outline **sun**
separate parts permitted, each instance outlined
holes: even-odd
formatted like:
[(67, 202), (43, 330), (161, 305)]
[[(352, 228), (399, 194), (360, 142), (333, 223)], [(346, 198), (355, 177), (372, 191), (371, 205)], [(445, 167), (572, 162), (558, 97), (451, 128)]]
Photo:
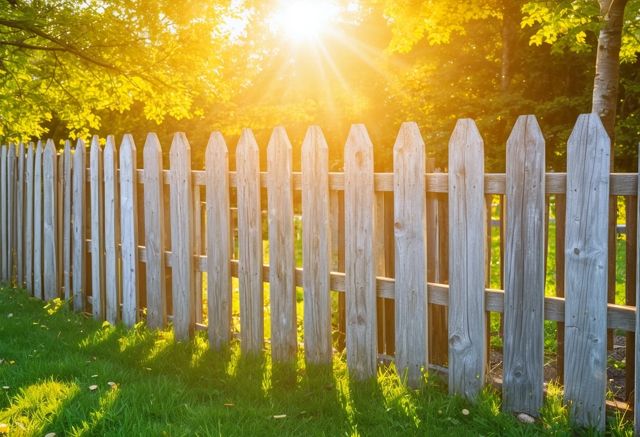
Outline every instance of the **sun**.
[(280, 9), (272, 15), (271, 29), (276, 33), (295, 43), (311, 42), (318, 41), (322, 35), (330, 30), (333, 22), (336, 20), (339, 13), (339, 7), (333, 2), (326, 0), (294, 0), (292, 1), (282, 1)]

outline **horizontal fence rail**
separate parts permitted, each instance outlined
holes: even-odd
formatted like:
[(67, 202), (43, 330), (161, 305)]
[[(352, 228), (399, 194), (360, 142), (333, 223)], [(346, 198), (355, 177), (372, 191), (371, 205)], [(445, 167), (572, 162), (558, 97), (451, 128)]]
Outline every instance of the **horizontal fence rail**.
[[(449, 390), (474, 400), (488, 379), (489, 313), (501, 313), (503, 410), (539, 416), (544, 394), (544, 320), (558, 322), (556, 366), (573, 423), (604, 429), (607, 375), (607, 344), (612, 345), (612, 329), (626, 331), (628, 399), (635, 385), (635, 332), (640, 329), (636, 307), (638, 175), (609, 173), (610, 142), (596, 114), (580, 115), (569, 141), (567, 173), (545, 173), (545, 139), (534, 116), (520, 116), (507, 142), (506, 174), (485, 173), (483, 140), (473, 120), (459, 120), (449, 142), (448, 174), (435, 171), (416, 123), (403, 123), (394, 148), (393, 173), (373, 173), (374, 149), (364, 125), (353, 125), (345, 146), (344, 172), (328, 172), (328, 146), (319, 127), (310, 128), (302, 144), (302, 172), (292, 172), (291, 145), (284, 128), (276, 128), (267, 146), (267, 170), (260, 170), (259, 147), (250, 129), (243, 131), (236, 149), (236, 171), (229, 171), (229, 151), (221, 133), (212, 134), (205, 152), (205, 169), (191, 169), (192, 148), (184, 134), (176, 134), (168, 151), (169, 169), (162, 169), (163, 150), (156, 135), (150, 133), (140, 151), (129, 134), (117, 149), (114, 137), (55, 148), (53, 142), (2, 146), (0, 157), (0, 279), (41, 299), (64, 298), (74, 310), (91, 313), (97, 319), (132, 326), (143, 319), (150, 328), (164, 328), (171, 321), (176, 340), (188, 340), (196, 329), (207, 330), (211, 348), (221, 349), (238, 336), (244, 354), (260, 354), (268, 340), (274, 361), (291, 362), (301, 346), (308, 364), (331, 364), (334, 348), (346, 348), (347, 366), (354, 379), (375, 377), (380, 355), (394, 358), (400, 374), (412, 388), (422, 386), (427, 369), (448, 367)], [(626, 208), (626, 305), (611, 299), (616, 252), (610, 236), (610, 199), (624, 196)], [(555, 266), (548, 263), (548, 247), (556, 249)], [(489, 278), (499, 268), (499, 289)], [(548, 268), (554, 268), (555, 284), (548, 284)], [(550, 221), (555, 225), (555, 241), (549, 237)], [(497, 249), (500, 262), (491, 266)], [(497, 198), (500, 218), (494, 217)]]

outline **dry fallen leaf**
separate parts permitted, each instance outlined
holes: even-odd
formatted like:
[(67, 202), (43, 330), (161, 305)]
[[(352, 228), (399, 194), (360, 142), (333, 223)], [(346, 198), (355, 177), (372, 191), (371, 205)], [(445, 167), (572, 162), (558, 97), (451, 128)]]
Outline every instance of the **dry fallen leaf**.
[(468, 409), (462, 409), (462, 413), (464, 416), (468, 416), (470, 413)]
[(224, 407), (228, 407), (230, 408), (236, 406), (232, 403), (226, 403), (222, 405), (226, 406)]
[(91, 374), (91, 378), (96, 378), (99, 376), (96, 374), (92, 375)]
[(286, 414), (283, 414), (279, 415), (274, 415), (273, 418), (276, 419), (282, 419), (287, 417), (287, 415)]
[(8, 386), (3, 386), (2, 388), (5, 390), (9, 390), (11, 388)]
[(108, 384), (112, 390), (118, 389), (116, 388), (118, 387), (116, 383), (112, 381), (108, 381), (110, 382), (107, 382), (107, 386)]
[(531, 424), (535, 423), (535, 418), (525, 413), (519, 413), (517, 417), (520, 422), (525, 423)]
[(52, 432), (47, 434), (43, 437), (56, 437), (56, 433), (55, 432)]
[(9, 426), (5, 423), (0, 423), (0, 434), (8, 434), (9, 430)]
[(90, 387), (89, 385), (89, 390), (92, 391), (93, 391), (97, 390), (98, 386), (96, 385), (91, 385)]

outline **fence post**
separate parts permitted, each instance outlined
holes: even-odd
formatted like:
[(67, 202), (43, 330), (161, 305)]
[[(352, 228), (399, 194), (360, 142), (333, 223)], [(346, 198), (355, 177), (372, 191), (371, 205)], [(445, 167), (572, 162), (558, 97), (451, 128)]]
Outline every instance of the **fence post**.
[(57, 155), (53, 140), (48, 140), (43, 153), (43, 178), (45, 182), (43, 186), (43, 228), (44, 250), (44, 298), (48, 301), (58, 297), (59, 290), (58, 281), (57, 248), (58, 243), (57, 238), (57, 198), (56, 194), (57, 188), (56, 180), (57, 166)]
[(486, 232), (484, 186), (484, 159), (483, 142), (474, 121), (470, 119), (462, 119), (457, 122), (449, 143), (449, 171), (448, 175), (449, 203), (449, 356), (449, 393), (458, 394), (470, 399), (475, 399), (484, 385), (486, 369), (486, 321), (484, 287), (485, 279), (485, 238)]
[(503, 410), (513, 412), (523, 412), (537, 417), (543, 401), (544, 329), (544, 303), (545, 281), (544, 269), (545, 195), (545, 143), (535, 116), (519, 116), (507, 142), (506, 179), (506, 220), (504, 320), (504, 357)]
[(356, 379), (365, 379), (375, 376), (377, 367), (376, 287), (376, 268), (374, 254), (375, 201), (373, 170), (373, 146), (364, 125), (358, 124), (351, 127), (345, 148), (345, 271), (347, 363), (349, 370)]
[(267, 149), (268, 175), (267, 179), (269, 244), (269, 270), (271, 317), (271, 340), (272, 354), (274, 361), (281, 362), (291, 361), (295, 359), (297, 348), (296, 290), (294, 272), (295, 268), (293, 214), (293, 197), (291, 183), (291, 144), (283, 127), (276, 127), (272, 134)]
[(43, 192), (42, 175), (42, 159), (43, 149), (42, 142), (38, 141), (35, 154), (34, 175), (34, 240), (33, 257), (34, 283), (33, 295), (39, 299), (43, 299), (43, 230), (42, 196)]
[(143, 174), (144, 188), (144, 204), (146, 263), (147, 303), (147, 324), (151, 329), (163, 328), (166, 324), (167, 319), (166, 304), (166, 288), (164, 271), (165, 267), (164, 242), (164, 184), (162, 162), (162, 152), (159, 140), (155, 133), (148, 133), (143, 151), (144, 170)]
[(170, 202), (172, 266), (173, 316), (173, 327), (176, 340), (180, 341), (188, 339), (192, 333), (195, 325), (194, 312), (195, 303), (194, 276), (194, 262), (193, 199), (191, 177), (191, 148), (184, 133), (175, 133), (170, 151)]
[(91, 217), (90, 221), (91, 229), (91, 268), (92, 272), (91, 276), (92, 290), (92, 310), (94, 318), (98, 320), (103, 320), (105, 316), (105, 288), (104, 245), (104, 221), (103, 184), (103, 153), (100, 146), (98, 136), (93, 136), (90, 148), (90, 187)]
[[(310, 364), (330, 364), (332, 360), (330, 274), (331, 247), (330, 238), (330, 213), (328, 171), (328, 146), (320, 128), (314, 125), (308, 129), (302, 145), (302, 214), (304, 309), (304, 337), (306, 362)], [(337, 211), (333, 211), (337, 218)]]
[(243, 129), (236, 151), (237, 185), (238, 220), (239, 260), (240, 314), (241, 332), (241, 347), (244, 352), (252, 354), (259, 353), (263, 346), (263, 295), (262, 272), (263, 257), (262, 226), (260, 199), (259, 149), (253, 134), (250, 129)]
[(27, 150), (27, 157), (25, 162), (26, 166), (25, 171), (25, 195), (26, 199), (25, 214), (25, 232), (24, 236), (25, 240), (24, 260), (25, 270), (25, 287), (29, 294), (33, 295), (33, 247), (34, 225), (33, 221), (34, 205), (34, 143), (29, 143)]
[(231, 338), (232, 302), (232, 287), (230, 265), (232, 248), (230, 209), (228, 149), (223, 137), (219, 132), (214, 132), (210, 136), (206, 151), (206, 187), (207, 277), (209, 342), (213, 349), (220, 349), (227, 346)]
[(565, 256), (566, 299), (565, 308), (565, 400), (570, 406), (572, 422), (580, 426), (593, 426), (604, 432), (607, 353), (607, 281), (609, 178), (610, 141), (597, 114), (581, 114), (568, 141)]
[(425, 146), (416, 123), (403, 123), (394, 146), (394, 225), (395, 247), (395, 337), (396, 366), (401, 377), (406, 377), (409, 387), (419, 387), (423, 382), (423, 375), (428, 365), (428, 296), (427, 292), (426, 203), (425, 174)]
[(129, 134), (125, 134), (120, 149), (120, 212), (122, 279), (122, 320), (125, 326), (131, 327), (138, 321), (138, 258), (137, 193), (136, 174), (137, 168), (136, 149), (133, 137)]
[(119, 307), (119, 303), (118, 299), (119, 295), (118, 254), (118, 244), (120, 240), (119, 223), (119, 207), (117, 173), (117, 165), (118, 159), (114, 137), (112, 136), (107, 136), (103, 157), (104, 169), (104, 200), (105, 222), (105, 294), (106, 320), (110, 323), (114, 324), (118, 321)]
[(24, 195), (25, 185), (24, 181), (25, 175), (25, 150), (24, 145), (21, 141), (18, 146), (17, 167), (16, 208), (16, 236), (17, 240), (16, 245), (16, 252), (17, 286), (21, 289), (24, 285), (24, 238), (25, 234), (24, 223)]

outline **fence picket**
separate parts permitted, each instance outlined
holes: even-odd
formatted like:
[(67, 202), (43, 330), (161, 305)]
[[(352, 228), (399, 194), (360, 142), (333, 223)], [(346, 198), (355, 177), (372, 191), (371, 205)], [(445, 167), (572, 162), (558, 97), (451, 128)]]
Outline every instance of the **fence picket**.
[(582, 426), (593, 426), (604, 432), (607, 353), (607, 261), (610, 141), (597, 114), (581, 114), (568, 141), (565, 253), (565, 291), (566, 295), (565, 312), (565, 401), (570, 404), (572, 422)]
[(523, 412), (537, 417), (543, 401), (544, 329), (544, 303), (545, 281), (544, 259), (545, 205), (545, 143), (535, 116), (519, 116), (507, 142), (506, 179), (506, 211), (505, 280), (503, 410), (513, 412)]
[[(201, 186), (194, 183), (192, 187), (193, 201), (192, 206), (193, 214), (193, 253), (197, 256), (203, 255), (202, 238), (202, 201)], [(195, 323), (202, 323), (203, 319), (203, 311), (202, 274), (200, 269), (196, 268), (194, 263), (193, 279), (194, 301), (193, 310)]]
[(0, 240), (0, 282), (8, 281), (6, 269), (6, 261), (8, 254), (7, 248), (8, 216), (7, 189), (7, 154), (8, 152), (6, 144), (1, 147), (0, 162)]
[[(328, 146), (321, 129), (315, 125), (308, 129), (302, 145), (302, 228), (304, 303), (304, 336), (305, 356), (307, 363), (329, 365), (332, 361), (331, 313), (330, 279), (331, 265), (331, 244), (330, 209), (328, 175)], [(337, 218), (337, 214), (332, 215)]]
[(147, 325), (153, 329), (165, 327), (167, 322), (166, 299), (164, 240), (164, 183), (162, 171), (162, 152), (159, 140), (155, 132), (147, 135), (143, 151), (144, 169), (143, 177), (144, 187), (145, 242), (147, 258), (146, 262), (147, 302)]
[(38, 141), (36, 148), (34, 162), (34, 228), (33, 251), (33, 269), (34, 273), (33, 288), (33, 296), (43, 300), (43, 214), (42, 210), (43, 206), (42, 201), (43, 188), (42, 179), (42, 159), (43, 149), (42, 142)]
[(352, 125), (346, 144), (345, 155), (345, 276), (347, 333), (346, 331), (347, 362), (350, 373), (357, 379), (363, 379), (375, 376), (377, 359), (376, 294), (375, 284), (376, 270), (374, 255), (375, 202), (373, 178), (373, 146), (364, 125)]
[(57, 198), (56, 194), (57, 188), (56, 180), (57, 168), (57, 154), (56, 149), (52, 140), (48, 140), (44, 148), (42, 160), (43, 187), (43, 243), (44, 279), (43, 283), (44, 287), (44, 299), (48, 301), (58, 297), (59, 288), (58, 283), (57, 244)]
[(16, 167), (16, 146), (13, 144), (9, 144), (7, 155), (6, 177), (7, 177), (6, 189), (7, 197), (7, 254), (6, 265), (9, 284), (13, 284), (14, 276), (14, 261), (16, 240), (17, 236), (16, 231), (15, 201), (16, 181), (15, 177)]
[(63, 253), (62, 282), (65, 300), (70, 302), (73, 296), (72, 283), (72, 225), (72, 195), (73, 175), (72, 171), (73, 165), (73, 157), (71, 149), (71, 143), (67, 140), (64, 147), (63, 154), (63, 226), (62, 249)]
[(170, 191), (171, 249), (174, 256), (174, 261), (172, 266), (173, 314), (173, 325), (175, 338), (179, 341), (187, 340), (193, 332), (195, 324), (194, 312), (195, 302), (193, 254), (194, 254), (194, 241), (193, 199), (191, 177), (191, 148), (184, 133), (175, 133), (170, 151)]
[(219, 132), (213, 132), (210, 137), (205, 154), (206, 181), (207, 268), (208, 318), (209, 342), (212, 348), (219, 349), (228, 345), (231, 338), (232, 288), (230, 265), (232, 241), (231, 241), (228, 149), (223, 137)]
[(25, 271), (24, 276), (26, 291), (33, 296), (33, 247), (34, 225), (33, 221), (34, 217), (34, 144), (30, 142), (27, 149), (27, 157), (25, 163), (25, 235), (25, 256), (24, 265)]
[(260, 196), (260, 186), (259, 149), (253, 134), (249, 129), (243, 129), (236, 151), (239, 255), (239, 283), (240, 299), (241, 347), (244, 352), (250, 354), (259, 353), (263, 347), (264, 329), (262, 272), (263, 254), (261, 207)]
[(122, 283), (121, 287), (122, 293), (122, 320), (125, 326), (132, 326), (138, 321), (138, 274), (138, 239), (137, 216), (136, 149), (133, 137), (129, 134), (125, 134), (120, 149), (120, 212)]
[(72, 284), (73, 306), (75, 311), (85, 311), (86, 287), (86, 272), (85, 251), (86, 231), (85, 222), (86, 208), (85, 181), (86, 173), (85, 142), (78, 138), (73, 156), (72, 193), (72, 261), (71, 265), (72, 273)]
[(91, 279), (92, 311), (93, 315), (96, 320), (103, 320), (105, 316), (105, 289), (104, 246), (104, 224), (103, 181), (103, 153), (100, 145), (98, 136), (93, 136), (91, 143), (90, 150), (89, 164), (90, 168), (90, 205), (91, 216), (90, 220), (91, 250)]
[(469, 119), (462, 119), (457, 122), (449, 143), (449, 284), (449, 392), (471, 399), (475, 399), (484, 385), (486, 368), (486, 331), (484, 283), (485, 279), (484, 261), (485, 232), (484, 165), (483, 141), (474, 121)]
[(120, 240), (119, 223), (119, 207), (117, 173), (117, 166), (118, 158), (115, 146), (115, 141), (113, 136), (108, 136), (103, 154), (104, 174), (104, 200), (105, 222), (105, 296), (106, 318), (109, 323), (114, 324), (119, 320), (119, 292), (118, 245)]
[[(636, 306), (635, 328), (635, 366), (634, 399), (634, 430), (636, 435), (640, 435), (640, 313)], [(640, 278), (640, 231), (636, 230), (636, 262), (635, 266), (636, 272), (636, 278)], [(640, 201), (636, 199), (637, 210), (635, 211), (636, 215), (636, 228), (640, 223)], [(636, 305), (640, 302), (640, 282), (635, 281), (636, 295)], [(638, 193), (640, 193), (640, 177), (638, 183)], [(640, 150), (640, 143), (638, 146), (638, 150)], [(639, 156), (639, 166), (640, 164), (640, 153)], [(639, 171), (640, 174), (640, 167), (638, 167)]]
[(394, 200), (395, 272), (395, 330), (396, 366), (400, 375), (407, 378), (408, 386), (419, 387), (423, 381), (423, 373), (428, 367), (428, 320), (426, 278), (427, 255), (426, 238), (425, 146), (416, 123), (403, 123), (394, 146)]
[(268, 210), (269, 242), (269, 252), (270, 268), (269, 272), (271, 315), (271, 343), (273, 360), (280, 362), (293, 361), (297, 352), (296, 306), (296, 291), (294, 273), (295, 267), (294, 246), (293, 209), (293, 197), (291, 183), (291, 144), (283, 127), (276, 127), (273, 132), (267, 148), (268, 173), (267, 178)]
[(24, 154), (25, 152), (24, 144), (20, 142), (17, 155), (17, 174), (16, 178), (17, 182), (16, 191), (16, 235), (17, 239), (16, 246), (16, 276), (17, 286), (21, 289), (24, 285), (24, 238), (25, 234), (24, 223), (24, 192), (25, 188), (24, 184), (25, 172), (25, 158)]

